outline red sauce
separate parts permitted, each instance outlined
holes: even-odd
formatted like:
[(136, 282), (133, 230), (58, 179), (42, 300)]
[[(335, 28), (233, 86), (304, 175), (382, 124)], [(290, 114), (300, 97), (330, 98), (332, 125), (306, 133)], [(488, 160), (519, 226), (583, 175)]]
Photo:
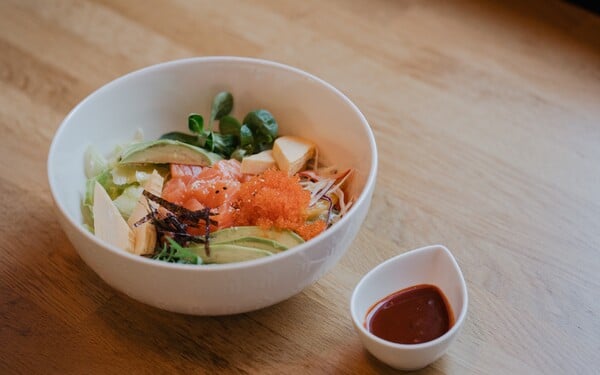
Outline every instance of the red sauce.
[(373, 334), (387, 341), (403, 344), (416, 344), (430, 341), (441, 336), (448, 331), (454, 323), (454, 318), (452, 310), (446, 298), (440, 289), (433, 285), (421, 284), (398, 291), (384, 298), (372, 306), (366, 314), (365, 327)]

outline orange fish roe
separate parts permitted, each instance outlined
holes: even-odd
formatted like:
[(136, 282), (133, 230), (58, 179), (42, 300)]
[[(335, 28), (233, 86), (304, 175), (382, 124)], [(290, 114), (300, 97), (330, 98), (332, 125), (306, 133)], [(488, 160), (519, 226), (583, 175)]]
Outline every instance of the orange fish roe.
[(281, 229), (287, 229), (295, 231), (306, 240), (310, 239), (324, 230), (326, 226), (325, 222), (306, 223), (308, 206), (310, 201), (310, 192), (301, 187), (298, 176), (289, 176), (284, 172), (270, 169), (259, 175), (253, 177), (248, 181), (241, 184), (235, 204), (237, 208), (234, 217), (234, 225), (257, 225), (266, 229), (273, 227)]
[(314, 237), (322, 232), (326, 229), (326, 222), (322, 220), (320, 220), (310, 223), (306, 223), (299, 227), (295, 229), (295, 232), (300, 235), (303, 239), (307, 240)]

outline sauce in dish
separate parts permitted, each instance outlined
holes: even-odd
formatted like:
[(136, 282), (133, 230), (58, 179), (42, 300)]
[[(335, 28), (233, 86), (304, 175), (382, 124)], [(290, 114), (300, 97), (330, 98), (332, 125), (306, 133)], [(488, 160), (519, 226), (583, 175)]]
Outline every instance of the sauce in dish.
[(368, 311), (366, 316), (365, 325), (368, 331), (385, 340), (396, 343), (405, 344), (418, 344), (433, 340), (448, 332), (454, 323), (454, 318), (452, 310), (443, 292), (435, 285), (419, 284), (390, 294), (373, 305)]

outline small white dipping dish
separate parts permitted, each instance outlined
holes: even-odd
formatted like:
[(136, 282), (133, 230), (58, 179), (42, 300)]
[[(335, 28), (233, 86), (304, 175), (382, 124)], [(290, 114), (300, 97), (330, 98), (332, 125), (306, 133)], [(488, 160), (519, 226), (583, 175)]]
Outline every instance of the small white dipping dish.
[[(467, 312), (468, 298), (466, 285), (460, 269), (456, 261), (448, 249), (441, 245), (433, 245), (410, 251), (394, 257), (380, 264), (364, 276), (356, 286), (352, 295), (350, 307), (354, 325), (365, 348), (379, 360), (394, 368), (404, 370), (417, 370), (430, 364), (442, 356), (458, 333), (465, 319)], [(448, 332), (433, 340), (417, 344), (400, 344), (384, 340), (369, 332), (365, 326), (366, 315), (372, 306), (379, 301), (397, 291), (419, 284), (429, 284), (437, 286), (445, 295), (455, 317), (454, 323)]]

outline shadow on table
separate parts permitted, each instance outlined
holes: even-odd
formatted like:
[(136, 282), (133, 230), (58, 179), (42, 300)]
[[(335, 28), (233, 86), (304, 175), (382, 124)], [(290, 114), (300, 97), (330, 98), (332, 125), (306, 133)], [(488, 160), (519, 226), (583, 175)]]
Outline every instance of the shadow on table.
[(600, 14), (600, 2), (597, 0), (565, 0), (568, 2), (583, 8), (589, 11), (593, 12), (597, 14)]

